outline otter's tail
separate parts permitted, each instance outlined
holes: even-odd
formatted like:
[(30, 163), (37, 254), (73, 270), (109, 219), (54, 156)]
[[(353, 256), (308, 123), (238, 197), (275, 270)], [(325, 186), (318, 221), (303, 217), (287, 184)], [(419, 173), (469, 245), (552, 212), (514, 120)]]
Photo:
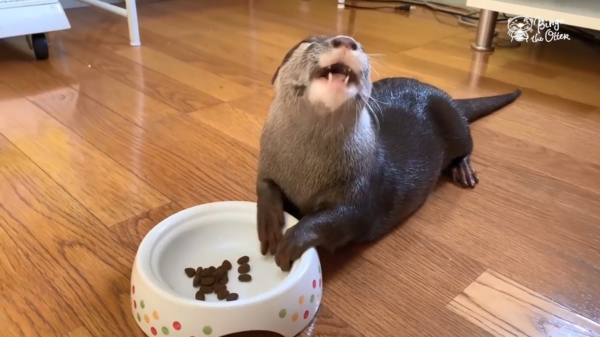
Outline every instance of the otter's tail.
[(496, 111), (508, 105), (516, 100), (521, 95), (521, 90), (518, 89), (512, 93), (500, 95), (468, 99), (455, 99), (454, 101), (459, 109), (464, 115), (468, 122), (471, 123)]

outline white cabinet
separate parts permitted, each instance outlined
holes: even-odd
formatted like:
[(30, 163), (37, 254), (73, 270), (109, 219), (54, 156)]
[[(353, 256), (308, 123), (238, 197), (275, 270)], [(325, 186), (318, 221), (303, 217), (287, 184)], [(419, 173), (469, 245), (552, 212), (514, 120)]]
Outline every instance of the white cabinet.
[(48, 57), (48, 50), (49, 44), (46, 34), (48, 32), (67, 29), (70, 29), (70, 24), (61, 5), (58, 0), (0, 0), (0, 38), (4, 38), (18, 36), (23, 36), (27, 37), (29, 44), (38, 60), (45, 59)]

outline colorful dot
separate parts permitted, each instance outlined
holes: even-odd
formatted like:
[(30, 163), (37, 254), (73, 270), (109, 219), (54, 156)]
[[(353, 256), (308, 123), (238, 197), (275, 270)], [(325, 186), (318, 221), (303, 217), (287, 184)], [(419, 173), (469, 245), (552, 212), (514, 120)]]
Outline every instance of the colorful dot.
[(291, 318), (293, 322), (296, 322), (298, 319), (298, 313), (294, 313), (292, 316), (292, 318)]
[(314, 294), (313, 296), (312, 294), (310, 298), (310, 303), (313, 303), (315, 298)]
[(316, 280), (314, 280), (313, 279), (312, 284), (313, 289), (316, 288), (317, 284)]
[(174, 330), (179, 331), (181, 328), (181, 323), (177, 321), (173, 322), (173, 328)]
[(142, 300), (140, 303), (141, 308), (144, 309), (145, 307), (145, 302)]
[(286, 309), (281, 309), (279, 313), (279, 317), (283, 319), (283, 317), (284, 319), (287, 313)]
[(319, 264), (318, 269), (320, 275), (321, 273), (321, 267)]
[(161, 330), (164, 335), (169, 335), (169, 330), (168, 328), (163, 326)]
[(145, 322), (148, 323), (150, 322), (150, 320), (147, 314), (145, 314), (144, 317)]
[(306, 319), (307, 319), (309, 315), (309, 311), (307, 309), (304, 313), (303, 318)]
[(134, 309), (137, 309), (137, 303), (134, 299), (133, 304)]
[(157, 320), (159, 319), (159, 315), (157, 311), (153, 311), (153, 315), (152, 313), (154, 319)]
[(135, 294), (135, 287), (133, 284), (132, 289), (132, 294)]
[(139, 313), (137, 313), (137, 318), (138, 322), (141, 322), (141, 317)]
[(150, 330), (152, 334), (153, 335), (157, 336), (155, 335), (157, 335), (157, 330), (153, 327), (152, 326)]
[(322, 279), (319, 279), (319, 286), (321, 289), (322, 285)]
[(304, 301), (304, 296), (300, 296), (299, 300), (299, 304), (302, 305), (303, 305)]
[(206, 335), (208, 335), (212, 334), (213, 331), (211, 327), (209, 326), (205, 326), (203, 329), (203, 333)]

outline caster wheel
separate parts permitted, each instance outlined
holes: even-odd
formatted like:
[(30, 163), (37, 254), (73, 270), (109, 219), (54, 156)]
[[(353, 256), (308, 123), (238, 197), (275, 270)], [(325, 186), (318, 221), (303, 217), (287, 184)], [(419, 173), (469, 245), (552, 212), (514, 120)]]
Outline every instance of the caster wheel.
[(31, 34), (31, 42), (32, 48), (34, 52), (35, 58), (38, 60), (44, 60), (48, 59), (49, 55), (49, 42), (46, 36), (47, 35), (43, 33)]

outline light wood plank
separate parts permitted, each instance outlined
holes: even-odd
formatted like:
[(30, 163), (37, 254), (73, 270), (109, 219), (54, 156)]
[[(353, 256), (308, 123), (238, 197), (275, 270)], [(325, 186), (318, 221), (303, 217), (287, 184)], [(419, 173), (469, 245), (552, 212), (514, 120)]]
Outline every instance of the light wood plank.
[(2, 336), (61, 336), (83, 325), (99, 336), (137, 336), (129, 310), (129, 301), (123, 303), (122, 296), (128, 296), (130, 270), (133, 260), (133, 253), (122, 248), (98, 219), (15, 146), (3, 144), (0, 148), (0, 158), (11, 158), (9, 162), (0, 166), (0, 260), (2, 274), (0, 292)]
[(138, 48), (129, 48), (116, 52), (120, 55), (135, 62), (143, 65), (160, 73), (171, 77), (189, 86), (223, 101), (227, 101), (240, 98), (252, 94), (252, 90), (227, 80), (212, 73), (182, 62), (172, 57), (144, 46)]
[[(167, 203), (168, 199), (123, 167), (118, 164), (80, 137), (55, 120), (38, 107), (23, 98), (0, 103), (0, 133), (13, 143), (17, 148), (28, 156), (67, 191), (84, 205), (107, 226), (120, 222), (154, 207)], [(70, 117), (76, 119), (76, 114)]]
[(594, 337), (600, 336), (600, 325), (578, 314), (542, 295), (515, 282), (504, 276), (497, 273), (492, 270), (488, 270), (479, 277), (446, 306), (450, 310), (497, 337), (540, 337), (561, 336)]

